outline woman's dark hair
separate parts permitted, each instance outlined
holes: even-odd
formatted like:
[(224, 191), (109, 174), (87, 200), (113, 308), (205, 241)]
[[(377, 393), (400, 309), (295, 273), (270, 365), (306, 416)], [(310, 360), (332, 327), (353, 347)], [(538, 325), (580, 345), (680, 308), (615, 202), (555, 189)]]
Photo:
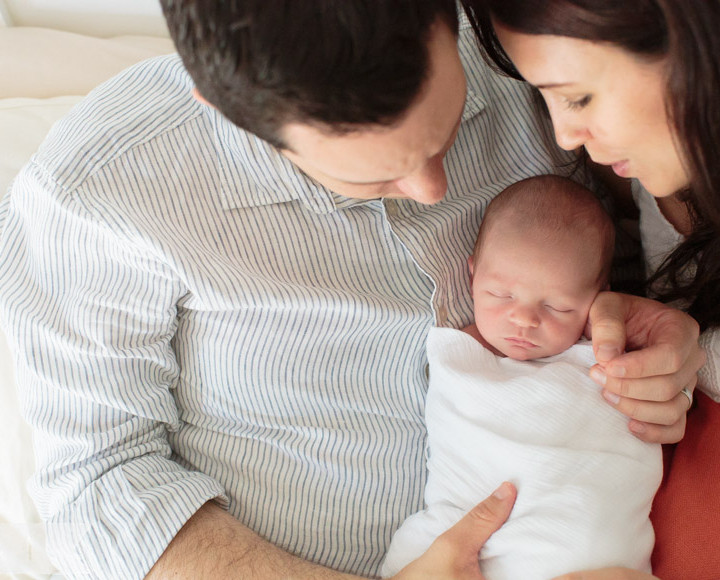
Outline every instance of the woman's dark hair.
[(428, 43), (432, 25), (440, 19), (457, 32), (457, 8), (454, 0), (385, 0), (381, 1), (355, 0), (162, 0), (161, 4), (172, 37), (187, 69), (202, 96), (232, 122), (278, 147), (285, 147), (281, 135), (281, 127), (288, 122), (307, 122), (326, 126), (330, 132), (341, 134), (368, 124), (389, 125), (401, 119), (420, 91), (428, 73), (429, 59)]
[(720, 325), (720, 158), (720, 0), (462, 0), (487, 59), (498, 69), (516, 78), (521, 78), (502, 48), (493, 29), (491, 18), (514, 30), (528, 34), (547, 34), (610, 43), (640, 56), (650, 58), (666, 58), (668, 71), (666, 105), (690, 179), (689, 187), (678, 195), (689, 207), (693, 231), (672, 253), (649, 282), (663, 281), (668, 287), (658, 297), (665, 301), (680, 299), (689, 304), (688, 311), (700, 324), (703, 329)]

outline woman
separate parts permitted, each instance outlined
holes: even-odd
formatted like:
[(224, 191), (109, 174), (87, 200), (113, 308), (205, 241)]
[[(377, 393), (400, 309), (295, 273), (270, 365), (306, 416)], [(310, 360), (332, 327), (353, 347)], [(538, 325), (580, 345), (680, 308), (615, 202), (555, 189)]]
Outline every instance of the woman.
[[(610, 166), (619, 177), (634, 178), (633, 191), (641, 212), (640, 225), (652, 292), (663, 301), (675, 301), (695, 317), (704, 331), (701, 340), (708, 354), (708, 363), (699, 376), (698, 388), (720, 402), (720, 300), (720, 162), (720, 34), (720, 0), (463, 0), (484, 51), (499, 69), (536, 86), (544, 99), (552, 119), (558, 144), (567, 150), (582, 148), (596, 164)], [(686, 439), (674, 449), (673, 468), (655, 501), (654, 516), (658, 536), (653, 569), (662, 578), (720, 578), (720, 550), (707, 541), (720, 542), (717, 519), (720, 473), (720, 406), (701, 395), (690, 417)], [(666, 529), (678, 514), (684, 529)], [(687, 528), (698, 528), (696, 541), (689, 536)]]

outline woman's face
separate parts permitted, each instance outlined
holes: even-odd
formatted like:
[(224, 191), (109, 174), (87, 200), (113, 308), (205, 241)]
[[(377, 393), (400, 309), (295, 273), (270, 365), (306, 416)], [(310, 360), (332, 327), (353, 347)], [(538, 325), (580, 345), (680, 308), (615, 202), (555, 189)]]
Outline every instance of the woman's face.
[(558, 144), (568, 151), (583, 146), (596, 163), (611, 166), (615, 173), (623, 177), (635, 177), (656, 197), (668, 196), (689, 185), (689, 178), (675, 145), (664, 102), (665, 86), (664, 61), (645, 61), (613, 45), (559, 36), (521, 34), (496, 23), (495, 27), (498, 38), (519, 72), (530, 83), (540, 90), (550, 111)]

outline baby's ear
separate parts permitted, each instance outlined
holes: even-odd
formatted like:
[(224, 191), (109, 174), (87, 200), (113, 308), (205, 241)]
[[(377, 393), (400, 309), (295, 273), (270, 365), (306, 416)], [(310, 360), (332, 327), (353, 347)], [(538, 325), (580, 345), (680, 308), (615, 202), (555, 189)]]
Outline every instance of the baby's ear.
[(474, 260), (473, 255), (469, 256), (467, 260), (469, 273), (470, 283), (472, 285), (473, 280)]

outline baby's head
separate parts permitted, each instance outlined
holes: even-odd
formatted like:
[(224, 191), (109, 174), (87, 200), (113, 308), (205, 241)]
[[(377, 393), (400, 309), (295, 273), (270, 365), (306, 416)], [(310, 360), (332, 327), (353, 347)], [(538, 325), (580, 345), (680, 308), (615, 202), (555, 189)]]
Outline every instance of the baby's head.
[(558, 354), (573, 345), (583, 334), (591, 304), (598, 293), (607, 287), (614, 246), (614, 230), (612, 221), (592, 192), (571, 180), (556, 176), (536, 176), (511, 185), (493, 200), (485, 213), (470, 264), (476, 326), (485, 343), (496, 353), (520, 360), (534, 359)]

